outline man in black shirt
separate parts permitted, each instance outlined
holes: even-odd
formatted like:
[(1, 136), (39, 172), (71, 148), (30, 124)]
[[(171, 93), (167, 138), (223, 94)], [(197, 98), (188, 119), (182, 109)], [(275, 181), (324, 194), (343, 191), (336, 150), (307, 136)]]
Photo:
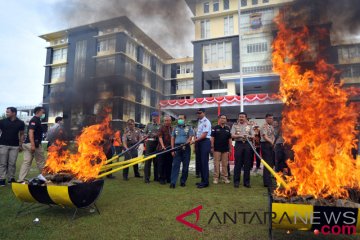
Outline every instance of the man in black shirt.
[(16, 163), (17, 158), (19, 150), (22, 150), (22, 146), (24, 134), (24, 130), (25, 126), (24, 122), (17, 118), (17, 109), (13, 107), (8, 107), (6, 110), (6, 114), (7, 118), (0, 120), (0, 174), (0, 187), (5, 185), (5, 180), (7, 176), (9, 184), (10, 183), (15, 181)]
[(222, 169), (221, 171), (222, 179), (224, 183), (230, 183), (228, 176), (228, 159), (230, 148), (232, 144), (231, 133), (229, 127), (225, 125), (227, 121), (227, 117), (224, 115), (220, 115), (219, 122), (220, 124), (216, 126), (212, 129), (211, 138), (211, 150), (213, 154), (214, 158), (214, 178), (213, 183), (218, 185), (220, 174), (220, 160), (221, 162)]
[(41, 173), (45, 164), (44, 152), (41, 144), (43, 132), (41, 124), (41, 120), (45, 118), (45, 111), (43, 107), (36, 107), (34, 110), (35, 116), (30, 120), (28, 128), (28, 132), (24, 145), (23, 143), (24, 155), (24, 160), (20, 169), (19, 182), (23, 182), (30, 169), (32, 161), (35, 156), (36, 163), (40, 173)]

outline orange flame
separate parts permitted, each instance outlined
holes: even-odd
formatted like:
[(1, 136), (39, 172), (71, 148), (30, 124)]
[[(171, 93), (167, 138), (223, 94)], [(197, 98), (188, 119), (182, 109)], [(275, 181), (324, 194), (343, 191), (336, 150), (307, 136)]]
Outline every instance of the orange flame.
[[(317, 198), (326, 198), (331, 196), (338, 198), (348, 198), (347, 188), (359, 188), (360, 176), (360, 163), (353, 160), (351, 154), (351, 149), (355, 144), (355, 129), (357, 114), (353, 105), (348, 105), (348, 94), (341, 88), (341, 84), (336, 85), (335, 80), (339, 73), (334, 66), (329, 64), (320, 56), (319, 52), (315, 53), (315, 64), (314, 69), (304, 69), (300, 62), (306, 60), (306, 56), (314, 56), (312, 49), (309, 42), (310, 32), (308, 28), (304, 27), (300, 30), (294, 30), (286, 26), (281, 15), (275, 19), (278, 29), (277, 36), (273, 43), (273, 51), (272, 58), (274, 71), (280, 75), (280, 95), (285, 105), (283, 115), (283, 133), (285, 141), (291, 144), (294, 155), (294, 161), (288, 160), (288, 165), (291, 170), (292, 176), (288, 178), (289, 190), (277, 189), (276, 194), (281, 196), (304, 195), (311, 195)], [(317, 31), (319, 35), (324, 31)]]
[(78, 179), (84, 181), (90, 181), (96, 178), (98, 175), (102, 166), (106, 160), (106, 156), (104, 152), (104, 148), (105, 138), (111, 134), (111, 130), (109, 124), (111, 118), (106, 117), (102, 123), (90, 126), (83, 129), (81, 135), (76, 139), (77, 145), (77, 153), (71, 153), (69, 149), (64, 149), (67, 145), (67, 143), (60, 141), (56, 141), (56, 143), (50, 147), (49, 146), (48, 156), (44, 170), (44, 174), (51, 173), (49, 174), (64, 173), (69, 173)]

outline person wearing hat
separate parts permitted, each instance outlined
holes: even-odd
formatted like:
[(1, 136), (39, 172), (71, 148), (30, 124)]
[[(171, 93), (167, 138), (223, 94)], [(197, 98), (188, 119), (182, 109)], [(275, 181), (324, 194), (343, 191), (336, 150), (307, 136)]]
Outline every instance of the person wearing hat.
[[(151, 115), (152, 118), (152, 122), (148, 124), (145, 128), (144, 132), (148, 137), (147, 141), (146, 142), (146, 155), (149, 155), (155, 152), (156, 152), (159, 141), (158, 139), (158, 135), (160, 127), (159, 120), (159, 113), (154, 111)], [(158, 159), (154, 157), (154, 159), (146, 161), (145, 164), (144, 171), (145, 183), (150, 183), (151, 169), (151, 164), (153, 161), (154, 169), (154, 181), (159, 181), (158, 163)]]
[(199, 157), (201, 165), (200, 171), (201, 175), (201, 182), (196, 184), (199, 189), (200, 188), (205, 188), (209, 186), (209, 156), (211, 149), (211, 144), (210, 140), (211, 136), (211, 123), (205, 116), (205, 108), (201, 108), (197, 110), (198, 124), (195, 143), (197, 144), (196, 153)]

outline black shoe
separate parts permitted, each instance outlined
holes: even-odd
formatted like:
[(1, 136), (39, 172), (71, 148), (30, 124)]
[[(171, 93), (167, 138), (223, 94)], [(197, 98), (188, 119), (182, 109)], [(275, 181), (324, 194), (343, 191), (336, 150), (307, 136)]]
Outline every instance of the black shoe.
[(249, 188), (251, 188), (251, 185), (250, 184), (246, 184), (245, 186), (244, 184), (244, 187)]
[(181, 187), (185, 187), (187, 185), (185, 183), (181, 183), (180, 185)]
[(165, 185), (167, 183), (165, 181), (161, 180), (160, 183), (161, 185)]
[(127, 176), (125, 177), (123, 177), (124, 182), (125, 181), (128, 181), (129, 180)]
[(197, 186), (202, 184), (202, 182), (199, 182), (195, 184)]
[(159, 179), (155, 179), (154, 177), (154, 181), (157, 182), (159, 181)]
[(239, 183), (234, 183), (234, 188), (239, 188)]
[(268, 185), (264, 184), (264, 187), (268, 188)]
[(168, 180), (165, 182), (170, 183), (171, 183), (171, 180)]
[(149, 179), (145, 179), (144, 183), (145, 182), (147, 185), (148, 183), (149, 185), (150, 181)]
[(11, 178), (8, 182), (9, 183), (16, 182), (15, 178)]
[(200, 175), (198, 174), (197, 173), (196, 178), (200, 178)]
[(205, 188), (209, 186), (209, 184), (206, 184), (202, 183), (204, 184), (200, 184), (196, 187), (199, 188)]
[(175, 184), (170, 184), (170, 188), (173, 189), (175, 188)]
[(135, 175), (135, 178), (142, 178), (142, 176), (140, 175)]
[(116, 177), (111, 174), (106, 177), (109, 179), (115, 179)]
[(0, 182), (0, 187), (2, 187), (6, 186), (5, 179), (1, 179)]

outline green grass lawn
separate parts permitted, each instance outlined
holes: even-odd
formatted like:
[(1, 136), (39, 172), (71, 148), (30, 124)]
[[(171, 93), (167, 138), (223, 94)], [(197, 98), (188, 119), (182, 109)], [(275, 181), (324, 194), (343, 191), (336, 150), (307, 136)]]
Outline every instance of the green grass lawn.
[[(266, 196), (266, 189), (261, 186), (262, 180), (260, 176), (251, 177), (252, 189), (243, 188), (235, 189), (231, 184), (227, 185), (221, 184), (204, 189), (198, 189), (194, 186), (197, 180), (194, 175), (190, 175), (185, 189), (178, 186), (174, 189), (170, 189), (168, 185), (162, 185), (152, 182), (148, 185), (143, 183), (143, 179), (136, 179), (131, 176), (128, 182), (123, 181), (121, 173), (115, 173), (116, 179), (106, 179), (103, 191), (97, 202), (101, 214), (91, 213), (87, 209), (81, 212), (76, 220), (71, 220), (73, 210), (56, 207), (50, 208), (46, 206), (15, 218), (21, 203), (14, 196), (9, 185), (0, 189), (0, 240), (11, 239), (68, 239), (163, 239), (167, 240), (182, 239), (268, 239), (268, 226), (260, 224), (256, 221), (251, 224), (244, 224), (238, 218), (238, 223), (234, 224), (229, 221), (224, 225), (215, 220), (208, 224), (211, 216), (214, 211), (221, 215), (225, 212), (263, 212), (267, 211), (268, 200)], [(175, 220), (176, 216), (200, 205), (203, 206), (198, 224), (204, 231), (200, 233), (183, 225)], [(310, 232), (294, 232), (287, 235), (285, 230), (275, 230), (273, 239), (357, 239), (348, 237), (325, 237), (315, 236)], [(38, 174), (34, 163), (31, 173), (32, 177)], [(191, 215), (185, 219), (195, 223), (195, 215)], [(22, 160), (22, 155), (19, 155), (18, 164), (18, 170)], [(35, 218), (41, 219), (39, 224), (32, 223)]]

